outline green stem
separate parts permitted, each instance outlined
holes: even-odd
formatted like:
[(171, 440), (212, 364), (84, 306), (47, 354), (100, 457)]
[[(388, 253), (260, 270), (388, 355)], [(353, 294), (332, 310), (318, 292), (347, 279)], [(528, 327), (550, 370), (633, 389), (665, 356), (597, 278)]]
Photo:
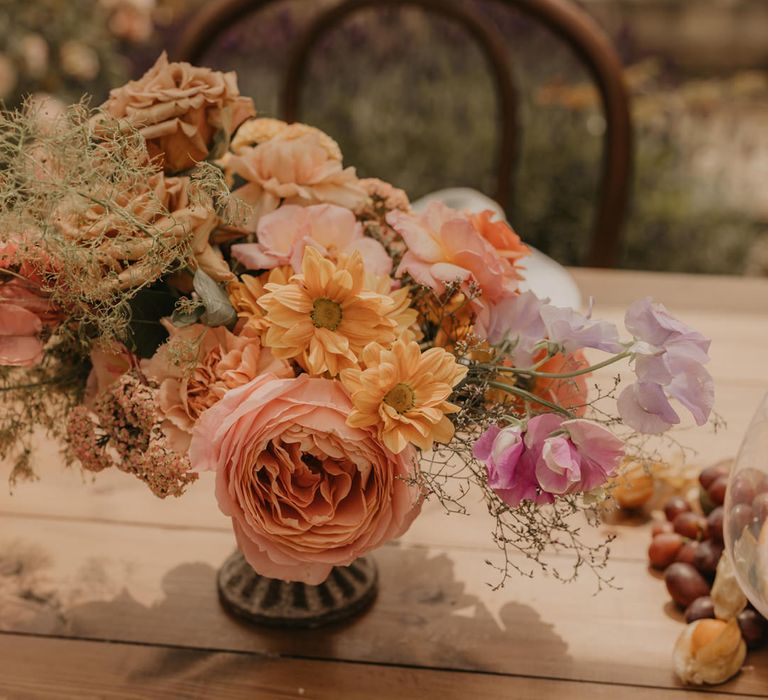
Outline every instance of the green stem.
[(528, 376), (552, 379), (567, 379), (591, 373), (597, 370), (620, 361), (628, 357), (632, 354), (630, 351), (625, 351), (617, 355), (604, 361), (591, 366), (570, 372), (560, 373), (555, 373), (541, 372), (531, 369), (498, 366), (494, 369), (499, 372), (510, 373)]
[(543, 405), (569, 418), (574, 418), (573, 414), (565, 408), (533, 394), (521, 388), (494, 381), (489, 381), (487, 385), (502, 390), (532, 402)]

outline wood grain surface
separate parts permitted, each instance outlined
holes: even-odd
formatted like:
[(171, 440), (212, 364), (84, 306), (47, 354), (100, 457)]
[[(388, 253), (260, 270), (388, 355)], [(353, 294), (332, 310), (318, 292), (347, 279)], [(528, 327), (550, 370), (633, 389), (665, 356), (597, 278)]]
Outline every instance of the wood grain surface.
[[(495, 572), (483, 562), (496, 555), (480, 505), (471, 507), (472, 517), (446, 516), (438, 504), (429, 504), (405, 537), (375, 552), (382, 576), (381, 594), (371, 610), (347, 624), (307, 633), (252, 628), (224, 614), (216, 598), (214, 573), (235, 545), (228, 522), (215, 506), (210, 475), (205, 475), (181, 500), (158, 501), (141, 483), (120, 473), (101, 473), (95, 479), (62, 467), (54, 446), (42, 440), (35, 465), (41, 479), (0, 495), (0, 698), (483, 698), (643, 698), (768, 696), (768, 650), (750, 654), (743, 673), (714, 692), (682, 689), (671, 671), (671, 649), (682, 628), (679, 612), (670, 605), (662, 580), (647, 569), (648, 516), (621, 517), (602, 528), (617, 535), (609, 571), (617, 588), (597, 592), (594, 579), (585, 573), (573, 584), (562, 584), (552, 576), (514, 577), (501, 591), (491, 591)], [(584, 270), (575, 272), (583, 293), (597, 297), (596, 314), (619, 322), (627, 301), (651, 292), (713, 339), (711, 368), (717, 387), (717, 409), (729, 426), (723, 431), (683, 429), (678, 439), (699, 451), (692, 461), (702, 465), (734, 455), (750, 417), (768, 388), (768, 281)], [(572, 560), (553, 554), (548, 565), (567, 571)], [(595, 380), (609, 383), (612, 373), (604, 369)]]

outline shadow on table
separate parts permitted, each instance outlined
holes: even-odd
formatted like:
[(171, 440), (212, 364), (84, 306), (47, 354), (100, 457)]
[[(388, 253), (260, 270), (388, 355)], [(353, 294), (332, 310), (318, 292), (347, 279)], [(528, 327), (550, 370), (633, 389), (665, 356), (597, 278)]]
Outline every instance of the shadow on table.
[(451, 558), (422, 548), (389, 546), (375, 552), (381, 575), (380, 595), (370, 610), (350, 621), (317, 630), (289, 630), (258, 628), (227, 615), (218, 604), (215, 582), (216, 570), (208, 564), (194, 563), (180, 565), (164, 574), (162, 585), (164, 598), (151, 606), (142, 605), (126, 590), (111, 600), (87, 602), (65, 611), (69, 635), (81, 637), (198, 647), (203, 649), (260, 652), (307, 658), (329, 658), (512, 673), (530, 673), (531, 644), (542, 651), (543, 662), (560, 671), (571, 662), (564, 642), (533, 608), (514, 602), (503, 602), (514, 594), (514, 580), (504, 591), (492, 592), (483, 582), (471, 584), (481, 595), (476, 595), (464, 581), (457, 580)]

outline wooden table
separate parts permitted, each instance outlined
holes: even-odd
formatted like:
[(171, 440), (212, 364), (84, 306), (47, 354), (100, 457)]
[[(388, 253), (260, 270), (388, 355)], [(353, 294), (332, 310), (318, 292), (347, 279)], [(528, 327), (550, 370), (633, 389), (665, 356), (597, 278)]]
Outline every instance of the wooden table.
[[(685, 693), (671, 673), (671, 648), (682, 627), (679, 614), (670, 604), (662, 581), (647, 569), (648, 524), (641, 519), (605, 528), (618, 534), (610, 570), (621, 590), (596, 591), (589, 574), (568, 586), (543, 576), (512, 579), (502, 591), (492, 592), (487, 584), (494, 576), (483, 560), (495, 554), (483, 517), (446, 516), (431, 505), (402, 540), (376, 553), (382, 575), (380, 596), (370, 611), (346, 625), (310, 632), (271, 631), (249, 627), (223, 613), (216, 598), (215, 573), (234, 545), (230, 527), (215, 505), (209, 478), (203, 478), (183, 499), (160, 502), (138, 482), (120, 473), (103, 473), (94, 480), (61, 468), (53, 446), (43, 442), (36, 464), (42, 480), (0, 494), (0, 698), (343, 698), (612, 699), (662, 700)], [(716, 435), (706, 430), (681, 432), (680, 439), (699, 449), (701, 465), (734, 455), (746, 425), (768, 385), (768, 281), (584, 270), (573, 271), (585, 295), (596, 296), (596, 314), (619, 322), (627, 302), (650, 293), (713, 339), (711, 369), (717, 384), (717, 408), (731, 428)], [(751, 654), (741, 676), (712, 692), (688, 691), (686, 697), (764, 696), (768, 694), (768, 650)]]

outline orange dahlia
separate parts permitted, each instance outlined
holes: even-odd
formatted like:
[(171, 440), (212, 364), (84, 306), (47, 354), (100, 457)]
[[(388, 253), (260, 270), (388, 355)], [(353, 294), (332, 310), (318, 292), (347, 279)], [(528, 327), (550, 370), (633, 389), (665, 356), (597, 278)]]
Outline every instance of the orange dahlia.
[(379, 438), (394, 453), (400, 453), (410, 442), (424, 450), (431, 449), (433, 441), (447, 443), (454, 435), (454, 426), (446, 414), (457, 412), (460, 408), (447, 400), (456, 384), (467, 374), (467, 368), (456, 363), (455, 357), (441, 348), (432, 348), (423, 353), (416, 342), (399, 339), (388, 350), (375, 343), (365, 347), (362, 358), (366, 369), (351, 368), (341, 371), (340, 380), (351, 397), (354, 408), (347, 421), (351, 427), (377, 426)]
[(266, 294), (258, 299), (258, 304), (263, 309), (269, 326), (262, 340), (278, 359), (295, 359), (310, 375), (321, 375), (327, 372), (333, 377), (345, 368), (356, 367), (364, 347), (372, 342), (388, 344), (394, 340), (396, 324), (389, 316), (395, 304), (391, 297), (364, 289), (365, 271), (361, 255), (357, 252), (337, 264), (323, 258), (316, 249), (307, 246), (302, 262), (302, 273), (293, 276), (288, 284), (269, 283), (265, 285)]

